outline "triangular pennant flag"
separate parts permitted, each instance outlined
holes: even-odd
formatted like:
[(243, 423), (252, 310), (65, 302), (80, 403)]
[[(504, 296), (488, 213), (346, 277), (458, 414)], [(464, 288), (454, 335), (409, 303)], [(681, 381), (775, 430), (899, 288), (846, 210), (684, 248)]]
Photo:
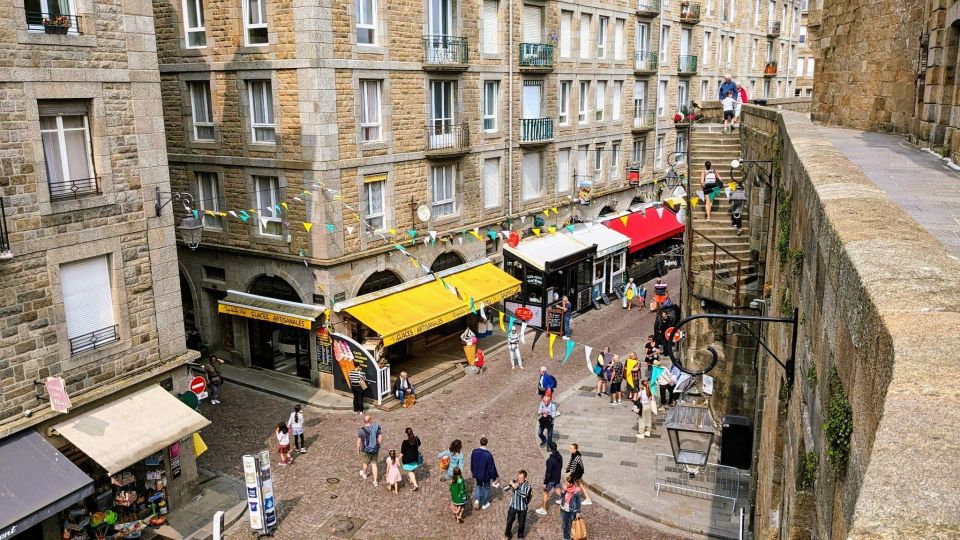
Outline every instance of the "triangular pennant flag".
[(525, 335), (527, 328), (527, 323), (525, 322), (521, 322), (520, 333), (519, 338), (520, 342), (524, 344), (526, 343), (525, 339)]
[(574, 348), (575, 344), (574, 340), (567, 340), (565, 354), (561, 364), (565, 364), (570, 356)]
[(269, 218), (261, 216), (259, 219), (260, 219), (261, 225), (263, 229), (266, 229), (267, 225), (269, 221)]
[[(474, 227), (472, 230), (475, 235), (478, 235), (479, 233), (479, 227)], [(478, 237), (479, 239), (479, 236)]]
[(731, 191), (735, 191), (737, 187), (737, 183), (735, 181), (731, 181), (728, 185), (728, 187)]
[(499, 325), (502, 332), (506, 332), (504, 322), (504, 314), (501, 312), (499, 312)]
[(335, 229), (334, 225), (330, 223), (328, 223), (327, 222), (326, 227), (330, 233), (333, 233)]
[(281, 205), (284, 209), (288, 209), (288, 203), (284, 202), (282, 202)]
[(554, 344), (557, 338), (557, 334), (549, 334), (548, 349), (548, 354), (551, 359), (555, 358), (554, 357)]
[(313, 225), (313, 223), (309, 222), (304, 222), (303, 225), (306, 231), (309, 232), (310, 232)]
[(351, 226), (347, 226), (349, 227), (346, 227), (347, 232), (352, 235), (354, 231), (355, 227)]
[(548, 228), (549, 234), (553, 235), (554, 234), (556, 233), (556, 227), (554, 226), (549, 226)]
[(216, 217), (216, 213), (210, 210), (205, 210), (204, 213), (205, 215), (212, 216)]
[(657, 206), (656, 209), (656, 213), (657, 211), (658, 218), (662, 218), (664, 210), (663, 209), (661, 206)]
[(228, 211), (228, 213), (229, 215), (235, 218), (239, 218), (236, 212), (232, 210)]
[(549, 211), (548, 209), (544, 209), (543, 212), (544, 216), (548, 217), (549, 215)]
[(457, 238), (460, 245), (464, 244), (463, 243), (463, 236), (460, 236)]
[(555, 215), (558, 214), (558, 208), (556, 207), (552, 207), (551, 210)]
[(425, 246), (430, 244), (430, 239), (425, 237), (424, 239), (423, 237), (423, 243)]
[(480, 234), (479, 234), (477, 230), (471, 230), (470, 233), (472, 236), (478, 240), (481, 240), (482, 238)]
[(199, 211), (195, 209), (193, 209), (192, 212), (194, 219), (199, 219)]
[(533, 228), (532, 230), (537, 237), (540, 237), (541, 231), (539, 228)]
[(696, 209), (698, 204), (700, 200), (698, 197), (693, 197), (692, 199), (691, 197), (691, 202), (692, 208)]
[(479, 313), (480, 315), (483, 320), (487, 320), (487, 314), (485, 308), (485, 303), (481, 301), (479, 308)]
[(394, 228), (392, 228), (388, 230), (391, 234), (391, 235), (395, 236), (397, 234), (397, 230)]
[(491, 239), (495, 241), (496, 240), (498, 235), (497, 235), (496, 231), (492, 230), (493, 229), (488, 229), (487, 234)]
[(526, 216), (520, 216), (520, 220), (522, 224), (525, 224), (526, 218)]
[(704, 192), (702, 190), (698, 190), (697, 192), (696, 190), (696, 194), (701, 200), (705, 198)]
[(281, 213), (282, 211), (279, 205), (274, 205), (274, 209), (276, 210), (277, 214)]
[(510, 316), (508, 320), (507, 329), (507, 333), (511, 332), (515, 323), (515, 319), (516, 320), (514, 316)]
[(435, 240), (437, 235), (437, 232), (433, 230), (429, 231), (428, 232), (431, 238)]
[(475, 304), (474, 297), (471, 296), (469, 299), (469, 309), (471, 313), (476, 313), (476, 308)]
[(573, 233), (574, 231), (574, 225), (570, 224), (570, 225), (565, 226), (565, 229), (570, 232)]
[(592, 347), (584, 345), (584, 349), (586, 362), (588, 370), (592, 373), (593, 371), (593, 365), (591, 355)]
[(420, 267), (420, 265), (415, 259), (411, 258), (410, 261), (413, 267), (419, 269)]
[(240, 211), (239, 212), (239, 217), (244, 223), (248, 220), (250, 216), (249, 215), (246, 211), (242, 210)]
[(534, 339), (531, 345), (531, 350), (533, 350), (534, 349), (537, 342), (541, 336), (543, 331), (537, 328), (534, 328), (534, 332), (535, 334)]
[(508, 239), (509, 237), (510, 232), (508, 231), (501, 231), (501, 234), (504, 239)]
[(628, 220), (629, 214), (627, 215), (621, 216), (620, 219), (621, 223), (625, 226), (628, 224)]
[(411, 238), (414, 239), (415, 239), (416, 235), (417, 234), (415, 229), (410, 229), (407, 231)]

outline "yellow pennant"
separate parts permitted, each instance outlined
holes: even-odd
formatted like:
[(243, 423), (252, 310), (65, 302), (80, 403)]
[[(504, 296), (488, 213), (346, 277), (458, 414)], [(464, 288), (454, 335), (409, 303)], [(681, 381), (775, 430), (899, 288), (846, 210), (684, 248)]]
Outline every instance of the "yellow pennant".
[(731, 191), (735, 191), (737, 186), (737, 183), (735, 182), (730, 182), (728, 185), (728, 186)]
[(552, 207), (551, 210), (554, 214), (558, 214), (558, 208), (556, 207)]
[(549, 215), (549, 210), (543, 210), (543, 212), (544, 216), (548, 217)]
[(532, 230), (537, 237), (540, 237), (541, 231), (539, 228), (533, 228)]
[(695, 197), (691, 198), (691, 203), (693, 208), (696, 209), (697, 206), (700, 200), (698, 197)]
[(313, 225), (313, 223), (309, 222), (304, 222), (303, 225), (306, 231), (309, 233)]
[(556, 227), (554, 226), (549, 226), (548, 228), (549, 234), (553, 235), (556, 231)]
[(194, 445), (194, 450), (195, 458), (198, 457), (208, 450), (208, 448), (198, 432), (194, 432), (192, 436)]
[(397, 230), (394, 228), (392, 228), (388, 231), (392, 234), (390, 235), (395, 235), (397, 234)]
[(506, 330), (504, 322), (504, 313), (500, 312), (499, 315), (499, 324), (501, 331), (506, 332)]
[(620, 217), (620, 220), (624, 226), (626, 226), (628, 222), (628, 216), (630, 215), (625, 215)]
[(554, 357), (554, 344), (557, 338), (557, 334), (549, 334), (549, 343), (548, 348), (549, 356), (552, 360)]
[(288, 209), (288, 203), (286, 202), (281, 202), (281, 206), (285, 209)]

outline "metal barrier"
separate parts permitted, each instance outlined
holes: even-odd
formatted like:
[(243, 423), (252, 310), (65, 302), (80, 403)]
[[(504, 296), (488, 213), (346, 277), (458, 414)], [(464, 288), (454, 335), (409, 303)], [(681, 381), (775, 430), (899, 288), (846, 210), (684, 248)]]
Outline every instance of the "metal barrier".
[(384, 368), (380, 368), (378, 365), (376, 369), (377, 373), (377, 387), (376, 385), (377, 401), (378, 405), (382, 405), (383, 397), (391, 394), (391, 371), (390, 366), (389, 364)]
[(698, 57), (695, 55), (680, 55), (678, 58), (678, 67), (677, 69), (678, 73), (696, 73), (698, 69)]
[(423, 38), (424, 53), (425, 57), (424, 62), (430, 65), (459, 65), (468, 63), (469, 55), (467, 38), (441, 35), (428, 35)]
[(92, 178), (75, 179), (60, 181), (49, 181), (50, 198), (55, 199), (74, 198), (87, 195), (100, 195), (101, 191), (99, 177), (90, 177)]
[(427, 151), (452, 152), (466, 151), (469, 147), (470, 143), (469, 134), (469, 126), (466, 122), (459, 124), (455, 124), (450, 120), (436, 120), (426, 127)]
[(95, 349), (100, 346), (112, 343), (118, 340), (118, 325), (113, 325), (108, 327), (75, 337), (69, 339), (69, 343), (71, 355), (77, 354), (85, 351)]
[(676, 464), (672, 455), (657, 454), (655, 462), (655, 484), (658, 496), (661, 489), (673, 490), (682, 494), (727, 500), (731, 502), (731, 514), (734, 513), (741, 495), (741, 485), (743, 472), (736, 468), (717, 464), (709, 463), (692, 476), (685, 467)]

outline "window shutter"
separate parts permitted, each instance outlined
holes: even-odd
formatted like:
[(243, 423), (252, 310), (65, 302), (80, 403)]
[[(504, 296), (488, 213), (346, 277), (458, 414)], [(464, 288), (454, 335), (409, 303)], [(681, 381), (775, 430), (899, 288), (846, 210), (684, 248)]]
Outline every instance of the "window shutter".
[(522, 20), (522, 40), (526, 43), (540, 43), (542, 40), (542, 8), (525, 4), (523, 7)]
[(483, 180), (484, 198), (483, 204), (485, 208), (497, 207), (500, 203), (499, 188), (499, 176), (500, 162), (499, 158), (493, 158), (484, 160)]
[(485, 0), (483, 6), (483, 51), (486, 53), (494, 53), (498, 52), (498, 2), (495, 0)]
[(39, 116), (77, 115), (87, 115), (89, 111), (90, 100), (43, 100), (37, 102)]
[(617, 19), (615, 23), (614, 54), (615, 59), (623, 59), (624, 29), (625, 22), (623, 19)]
[(68, 338), (74, 338), (113, 326), (115, 322), (113, 299), (109, 271), (108, 256), (102, 256), (61, 265), (60, 270), (61, 287), (65, 312)]
[(523, 155), (522, 164), (522, 190), (524, 199), (536, 197), (540, 195), (540, 153), (528, 153)]
[(571, 44), (570, 37), (572, 13), (568, 11), (564, 11), (561, 15), (560, 28), (560, 57), (569, 57), (571, 52)]
[(570, 155), (570, 149), (562, 149), (557, 154), (557, 191), (561, 193), (569, 191), (570, 179), (569, 161)]
[(589, 14), (581, 14), (580, 21), (580, 37), (579, 41), (580, 53), (580, 58), (588, 58), (590, 45), (589, 40), (591, 17)]

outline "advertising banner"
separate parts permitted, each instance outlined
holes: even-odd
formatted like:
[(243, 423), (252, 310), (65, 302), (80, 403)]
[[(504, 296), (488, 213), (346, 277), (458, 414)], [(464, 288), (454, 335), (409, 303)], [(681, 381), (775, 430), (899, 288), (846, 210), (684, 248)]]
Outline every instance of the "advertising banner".
[(246, 489), (248, 505), (248, 512), (251, 529), (259, 531), (263, 529), (263, 518), (256, 460), (253, 455), (244, 455), (242, 459), (243, 463), (244, 478)]
[(368, 350), (352, 339), (342, 334), (332, 332), (332, 350), (333, 356), (336, 361), (336, 366), (333, 370), (335, 389), (347, 392), (351, 391), (349, 383), (349, 374), (357, 365), (362, 368), (368, 386), (363, 395), (376, 400), (377, 368), (375, 360)]
[(261, 497), (263, 504), (263, 518), (265, 529), (270, 530), (276, 527), (277, 522), (276, 507), (272, 485), (272, 481), (270, 455), (267, 450), (264, 450), (258, 455)]

